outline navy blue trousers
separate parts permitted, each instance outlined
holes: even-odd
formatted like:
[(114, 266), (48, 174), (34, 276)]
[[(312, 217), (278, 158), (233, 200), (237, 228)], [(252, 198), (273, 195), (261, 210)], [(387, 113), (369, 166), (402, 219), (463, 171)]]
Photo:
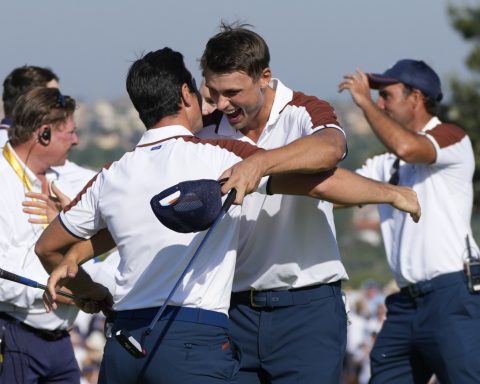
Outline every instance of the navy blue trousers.
[[(217, 326), (169, 319), (159, 321), (155, 326), (152, 332), (145, 340), (145, 347), (148, 355), (144, 358), (135, 358), (124, 349), (114, 337), (107, 339), (100, 371), (99, 383), (119, 384), (123, 383), (128, 384), (138, 383), (145, 384), (153, 383), (158, 384), (202, 384), (233, 383), (238, 371), (239, 363), (237, 353), (230, 339), (227, 329)], [(152, 311), (148, 316), (127, 319), (118, 317), (113, 323), (113, 335), (117, 330), (126, 329), (136, 340), (141, 341), (143, 331), (147, 329), (156, 311)]]
[(441, 276), (428, 282), (419, 284), (421, 289), (410, 294), (405, 288), (402, 292), (391, 295), (386, 299), (387, 317), (374, 345), (371, 355), (372, 383), (418, 384), (427, 383), (434, 372), (442, 384), (457, 384), (480, 383), (480, 295), (469, 293), (462, 271)]
[[(238, 384), (271, 383), (277, 384), (304, 383), (339, 384), (341, 379), (342, 366), (346, 345), (346, 313), (341, 294), (340, 283), (334, 286), (326, 285), (309, 290), (301, 291), (300, 300), (298, 291), (293, 293), (291, 299), (283, 295), (279, 298), (275, 292), (267, 293), (266, 307), (258, 308), (236, 299), (236, 293), (232, 297), (230, 316), (232, 337), (241, 350), (242, 355), (240, 371), (238, 375)], [(291, 305), (274, 306), (286, 304), (291, 300)], [(256, 305), (261, 304), (261, 301), (256, 300)]]
[(68, 384), (76, 384), (80, 382), (80, 372), (68, 333), (57, 340), (46, 340), (25, 327), (15, 320), (7, 320), (0, 317), (0, 329), (3, 334), (2, 340), (3, 356), (3, 365), (1, 363), (0, 384), (30, 384), (45, 383)]

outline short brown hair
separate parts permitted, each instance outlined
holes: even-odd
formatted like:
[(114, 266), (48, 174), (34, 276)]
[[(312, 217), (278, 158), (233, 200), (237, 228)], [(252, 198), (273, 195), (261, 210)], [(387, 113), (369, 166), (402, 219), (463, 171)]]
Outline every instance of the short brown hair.
[(269, 66), (270, 56), (269, 49), (264, 39), (256, 33), (246, 28), (247, 24), (235, 25), (222, 24), (220, 33), (209, 39), (200, 61), (201, 68), (204, 74), (207, 69), (215, 73), (231, 73), (237, 71), (245, 72), (246, 74), (255, 79), (259, 78), (263, 70)]
[(33, 132), (45, 124), (55, 125), (64, 122), (74, 113), (76, 106), (75, 100), (71, 97), (62, 95), (58, 89), (42, 87), (33, 89), (20, 97), (17, 102), (13, 111), (13, 124), (9, 130), (9, 140), (12, 145), (17, 145), (28, 141), (31, 137)]

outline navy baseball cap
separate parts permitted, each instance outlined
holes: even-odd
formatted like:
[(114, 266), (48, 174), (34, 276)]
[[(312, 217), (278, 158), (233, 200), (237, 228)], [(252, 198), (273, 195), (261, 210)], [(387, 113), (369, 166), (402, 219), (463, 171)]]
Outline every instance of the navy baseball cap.
[(203, 179), (198, 180), (186, 181), (173, 186), (161, 192), (153, 197), (150, 202), (151, 207), (158, 220), (165, 226), (174, 231), (184, 233), (198, 232), (208, 229), (219, 215), (222, 208), (222, 201), (221, 184), (218, 180)]
[(439, 78), (435, 71), (423, 61), (408, 59), (400, 60), (382, 74), (368, 74), (370, 88), (377, 89), (382, 85), (387, 85), (397, 83), (403, 83), (421, 91), (426, 95), (437, 101), (441, 101), (442, 98), (441, 83)]

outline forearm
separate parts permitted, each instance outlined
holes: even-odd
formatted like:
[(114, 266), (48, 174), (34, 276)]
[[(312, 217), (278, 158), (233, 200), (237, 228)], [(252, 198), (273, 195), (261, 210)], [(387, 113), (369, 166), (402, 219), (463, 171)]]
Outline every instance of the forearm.
[(371, 127), (374, 133), (378, 138), (387, 148), (391, 152), (395, 154), (402, 159), (407, 160), (405, 158), (411, 150), (410, 149), (415, 147), (419, 139), (419, 135), (409, 130), (398, 123), (389, 116), (369, 99), (360, 106), (366, 119)]
[(89, 260), (94, 257), (99, 256), (114, 249), (116, 245), (108, 229), (102, 229), (88, 240), (83, 241), (75, 244), (67, 251), (66, 257), (70, 257), (79, 265), (83, 264)]
[(300, 173), (310, 173), (326, 171), (335, 167), (342, 158), (346, 150), (346, 142), (343, 133), (334, 128), (326, 128), (316, 133), (299, 139), (283, 147), (259, 153), (260, 160), (264, 166), (264, 176), (272, 174), (297, 172)]
[(68, 260), (78, 265), (82, 264), (94, 256), (102, 254), (116, 246), (109, 232), (105, 229), (101, 230), (91, 238), (87, 240), (82, 240), (75, 237), (66, 231), (57, 217), (44, 231), (35, 245), (35, 251), (46, 271), (50, 274), (64, 259), (68, 254)]
[(348, 170), (340, 168), (337, 168), (328, 172), (307, 175), (303, 174), (277, 175), (273, 176), (270, 184), (270, 188), (273, 193), (310, 196), (315, 198), (325, 200), (337, 204), (346, 206), (384, 203), (389, 204), (393, 203), (399, 193), (396, 187), (388, 184), (382, 183), (366, 178)]

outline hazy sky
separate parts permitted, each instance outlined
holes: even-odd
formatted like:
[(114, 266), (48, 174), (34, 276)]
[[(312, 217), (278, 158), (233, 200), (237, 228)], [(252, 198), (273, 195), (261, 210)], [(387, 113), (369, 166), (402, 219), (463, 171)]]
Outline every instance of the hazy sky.
[(231, 21), (239, 19), (255, 26), (255, 30), (265, 38), (270, 48), (272, 73), (293, 89), (331, 100), (350, 96), (337, 94), (337, 84), (345, 73), (353, 71), (358, 67), (371, 72), (382, 72), (400, 58), (423, 59), (433, 66), (444, 79), (452, 74), (468, 75), (464, 63), (469, 47), (451, 27), (447, 14), (447, 4), (463, 5), (479, 3), (474, 1), (420, 0), (389, 1), (385, 0), (238, 0), (190, 0), (163, 1), (159, 0), (40, 0), (1, 0), (0, 9), (2, 32), (1, 43), (0, 76), (2, 80), (15, 67), (26, 64), (51, 67), (60, 77), (63, 92), (87, 101), (103, 98), (113, 98), (126, 95), (124, 82), (128, 66), (142, 53), (168, 46), (183, 53), (194, 76), (199, 77), (198, 60), (209, 37), (216, 33), (221, 19)]

